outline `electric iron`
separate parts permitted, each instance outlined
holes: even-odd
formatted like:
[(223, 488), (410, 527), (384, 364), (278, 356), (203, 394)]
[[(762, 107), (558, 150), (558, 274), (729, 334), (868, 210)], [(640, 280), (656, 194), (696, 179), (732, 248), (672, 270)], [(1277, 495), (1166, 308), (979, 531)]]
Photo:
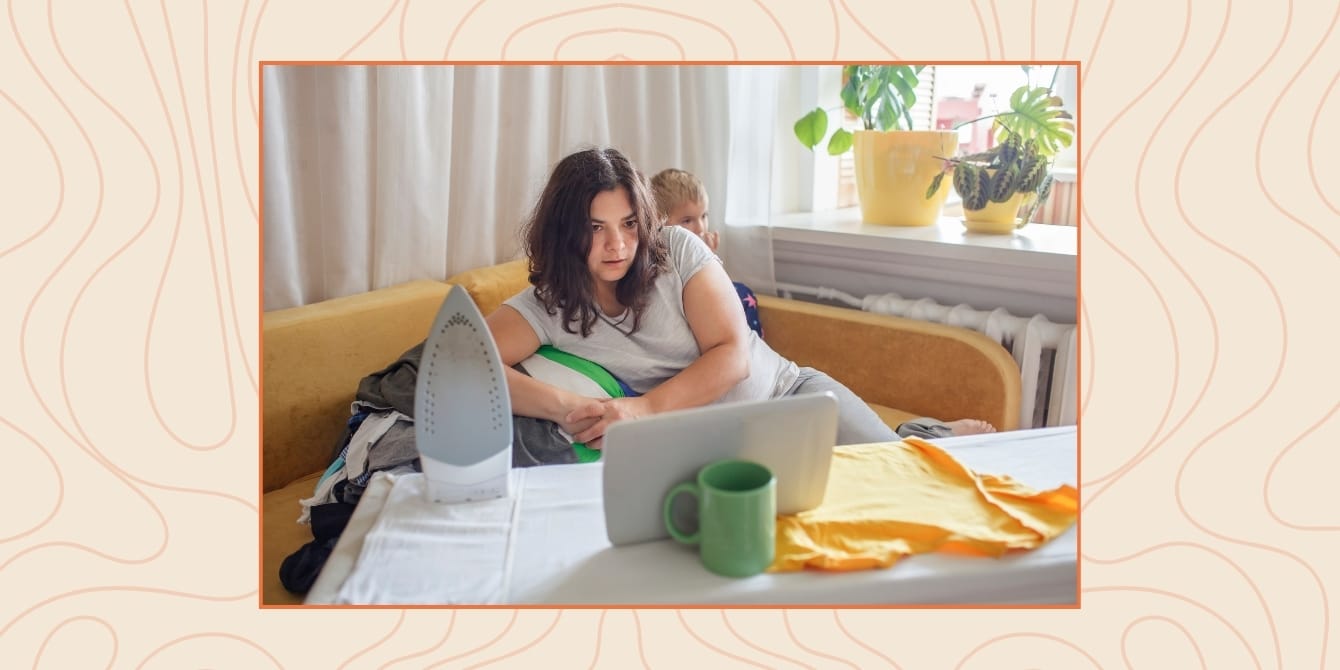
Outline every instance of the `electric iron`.
[(415, 403), (415, 435), (429, 500), (441, 503), (476, 501), (509, 496), (512, 437), (511, 409), (504, 368), (488, 327), (469, 294), (459, 286), (453, 286), (440, 308), (425, 343), (417, 377)]

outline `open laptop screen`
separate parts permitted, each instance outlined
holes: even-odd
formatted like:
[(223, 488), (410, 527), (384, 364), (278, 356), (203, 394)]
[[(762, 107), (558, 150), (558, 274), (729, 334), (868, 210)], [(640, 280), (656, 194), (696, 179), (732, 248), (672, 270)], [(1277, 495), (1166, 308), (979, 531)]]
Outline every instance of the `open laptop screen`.
[(835, 397), (827, 392), (760, 401), (727, 403), (671, 412), (613, 424), (606, 433), (603, 452), (603, 488), (606, 529), (611, 543), (617, 545), (667, 538), (662, 515), (663, 499), (674, 485), (695, 479), (700, 468), (713, 461), (730, 458), (755, 461), (771, 469), (777, 481), (777, 513), (792, 514), (817, 507), (823, 500), (836, 439), (838, 405)]

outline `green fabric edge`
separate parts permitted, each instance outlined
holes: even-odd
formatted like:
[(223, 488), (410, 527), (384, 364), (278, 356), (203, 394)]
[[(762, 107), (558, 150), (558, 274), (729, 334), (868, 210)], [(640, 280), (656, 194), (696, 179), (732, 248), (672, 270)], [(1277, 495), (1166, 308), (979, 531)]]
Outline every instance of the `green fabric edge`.
[[(595, 363), (560, 350), (550, 345), (543, 345), (535, 352), (539, 355), (582, 374), (592, 380), (613, 398), (624, 397), (623, 391), (616, 380), (607, 370)], [(583, 443), (571, 442), (579, 463), (587, 463), (599, 461), (602, 452), (587, 448)]]

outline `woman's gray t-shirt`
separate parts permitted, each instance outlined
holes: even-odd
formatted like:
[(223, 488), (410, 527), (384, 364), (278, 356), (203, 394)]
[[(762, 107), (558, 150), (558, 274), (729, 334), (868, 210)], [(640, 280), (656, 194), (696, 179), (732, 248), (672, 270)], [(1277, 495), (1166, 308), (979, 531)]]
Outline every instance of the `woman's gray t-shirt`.
[[(648, 302), (636, 332), (629, 334), (632, 323), (631, 310), (616, 318), (607, 317), (597, 309), (598, 317), (589, 336), (563, 330), (561, 311), (549, 315), (530, 287), (503, 303), (516, 309), (531, 326), (540, 342), (599, 364), (639, 393), (646, 393), (693, 363), (701, 354), (684, 312), (683, 290), (688, 281), (709, 262), (721, 262), (700, 238), (683, 228), (667, 226), (662, 230), (669, 249), (669, 268), (654, 280)], [(798, 376), (798, 366), (774, 352), (754, 331), (749, 330), (749, 376), (717, 400), (723, 402), (767, 399), (783, 395)]]

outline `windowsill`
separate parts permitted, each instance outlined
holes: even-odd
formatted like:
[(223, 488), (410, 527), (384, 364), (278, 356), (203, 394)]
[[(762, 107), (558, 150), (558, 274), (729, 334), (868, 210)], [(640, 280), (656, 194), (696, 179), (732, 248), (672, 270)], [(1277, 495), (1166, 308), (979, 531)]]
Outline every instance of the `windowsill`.
[(1077, 228), (1033, 223), (1008, 235), (969, 233), (957, 217), (942, 217), (936, 225), (917, 228), (863, 224), (858, 207), (832, 211), (773, 215), (771, 229), (776, 281), (786, 284), (832, 288), (854, 296), (892, 292), (911, 298), (928, 297), (947, 305), (966, 303), (981, 309), (1005, 308), (1015, 315), (1043, 314), (1056, 323), (1075, 323), (1077, 271)]
[(1077, 168), (1073, 165), (1054, 165), (1051, 169), (1051, 173), (1056, 180), (1062, 182), (1077, 182)]
[(772, 234), (775, 241), (809, 244), (879, 252), (909, 253), (940, 258), (979, 261), (1055, 269), (1074, 268), (1077, 251), (1077, 231), (1076, 227), (1039, 224), (1030, 224), (1010, 235), (985, 234), (968, 232), (958, 218), (942, 217), (935, 226), (913, 227), (873, 225), (862, 222), (859, 207), (831, 211), (777, 215), (772, 218)]

